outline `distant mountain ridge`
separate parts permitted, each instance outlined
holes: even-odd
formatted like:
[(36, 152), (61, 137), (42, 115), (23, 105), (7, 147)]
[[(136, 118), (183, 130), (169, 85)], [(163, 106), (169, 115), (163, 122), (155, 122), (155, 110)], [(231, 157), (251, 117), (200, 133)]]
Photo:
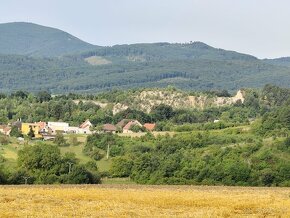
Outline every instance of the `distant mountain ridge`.
[(82, 54), (85, 55), (90, 56), (94, 55), (98, 56), (127, 57), (134, 56), (143, 57), (143, 61), (154, 61), (177, 60), (193, 60), (200, 59), (223, 60), (257, 60), (257, 58), (253, 56), (232, 51), (225, 50), (212, 47), (202, 42), (198, 42), (182, 43), (168, 43), (164, 42), (160, 43), (144, 43), (125, 45), (117, 45), (110, 47), (99, 47), (94, 51)]
[(0, 53), (3, 54), (29, 55), (34, 56), (43, 56), (48, 57), (55, 56), (59, 56), (67, 54), (78, 53), (90, 50), (95, 48), (95, 46), (85, 42), (63, 31), (53, 28), (43, 26), (31, 23), (17, 22), (13, 23), (0, 24)]
[(290, 67), (290, 57), (280, 57), (282, 58), (270, 59), (264, 59), (264, 61), (270, 64), (281, 66), (286, 66)]
[(241, 88), (252, 88), (261, 87), (269, 83), (289, 87), (290, 81), (290, 58), (267, 59), (261, 60), (251, 55), (215, 48), (201, 42), (179, 43), (143, 43), (127, 45), (103, 46), (97, 46), (89, 44), (63, 31), (30, 23), (11, 23), (9, 24), (0, 24), (0, 92), (11, 92), (19, 89), (35, 92), (42, 90), (48, 90), (53, 93), (62, 93), (75, 92), (90, 93), (107, 90), (147, 87), (166, 87), (170, 85), (189, 90), (219, 90), (226, 89), (232, 91), (236, 91)]

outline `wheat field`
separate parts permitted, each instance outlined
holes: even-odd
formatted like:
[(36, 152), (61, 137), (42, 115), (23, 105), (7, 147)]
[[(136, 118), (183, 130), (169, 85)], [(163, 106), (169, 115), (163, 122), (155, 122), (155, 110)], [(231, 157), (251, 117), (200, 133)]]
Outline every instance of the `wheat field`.
[(149, 186), (127, 185), (84, 185), (76, 186), (57, 185), (53, 186), (0, 186), (0, 217), (90, 217), (290, 217), (290, 188), (246, 188), (240, 187), (172, 186)]

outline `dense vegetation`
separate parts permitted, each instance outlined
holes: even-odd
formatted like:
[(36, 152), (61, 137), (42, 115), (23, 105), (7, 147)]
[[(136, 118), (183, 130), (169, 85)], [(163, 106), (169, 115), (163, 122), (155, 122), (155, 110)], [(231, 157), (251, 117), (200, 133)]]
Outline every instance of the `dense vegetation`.
[[(47, 90), (54, 94), (58, 93), (79, 92), (91, 93), (104, 90), (137, 88), (144, 87), (165, 87), (171, 84), (182, 89), (193, 90), (227, 89), (232, 91), (245, 87), (261, 87), (268, 83), (284, 86), (289, 86), (290, 78), (289, 58), (270, 60), (260, 60), (252, 56), (214, 48), (200, 42), (171, 44), (167, 43), (140, 44), (130, 45), (120, 45), (109, 47), (98, 47), (87, 44), (66, 33), (53, 29), (31, 24), (19, 23), (12, 24), (0, 24), (0, 92), (12, 92), (20, 89), (35, 92), (42, 90)], [(90, 57), (93, 61), (89, 63), (85, 60)]]
[[(11, 122), (19, 117), (28, 122), (43, 120), (64, 120), (76, 125), (88, 118), (95, 124), (97, 131), (102, 123), (116, 123), (124, 118), (137, 119), (141, 122), (157, 122), (157, 131), (170, 131), (167, 135), (154, 136), (151, 132), (141, 137), (132, 138), (111, 134), (98, 133), (88, 136), (83, 148), (83, 154), (93, 160), (83, 165), (72, 153), (60, 154), (59, 148), (66, 146), (80, 146), (78, 141), (73, 135), (66, 140), (62, 135), (58, 135), (54, 142), (42, 143), (36, 141), (32, 144), (24, 145), (19, 152), (17, 168), (7, 168), (6, 159), (0, 154), (0, 183), (23, 183), (27, 177), (29, 183), (99, 183), (101, 175), (98, 171), (96, 163), (102, 159), (111, 159), (112, 163), (110, 170), (102, 173), (103, 176), (120, 177), (129, 177), (135, 182), (145, 184), (191, 184), (271, 186), (290, 186), (290, 137), (290, 89), (267, 85), (261, 90), (247, 90), (245, 102), (226, 107), (212, 108), (207, 108), (203, 110), (189, 109), (174, 109), (167, 105), (161, 104), (148, 113), (131, 108), (113, 115), (110, 104), (103, 109), (89, 100), (98, 100), (106, 98), (112, 103), (135, 91), (109, 92), (95, 96), (89, 95), (84, 96), (73, 94), (53, 97), (48, 92), (41, 92), (34, 95), (21, 91), (15, 92), (8, 96), (4, 94), (0, 95), (1, 114), (0, 119), (2, 123)], [(0, 139), (0, 146), (10, 143), (12, 139), (1, 134)], [(20, 133), (14, 129), (12, 135), (18, 138)], [(74, 103), (73, 99), (83, 99), (78, 104)], [(217, 118), (219, 122), (213, 123)]]
[[(219, 124), (217, 129), (223, 129), (216, 131), (197, 131), (195, 130), (203, 129), (205, 125), (200, 125), (192, 131), (185, 133), (180, 133), (172, 136), (168, 135), (155, 137), (149, 133), (145, 136), (138, 139), (124, 139), (113, 135), (111, 141), (119, 141), (116, 145), (121, 152), (114, 157), (110, 174), (114, 177), (129, 177), (138, 183), (155, 184), (173, 184), (234, 185), (269, 186), (290, 186), (290, 176), (289, 172), (290, 164), (290, 146), (289, 142), (290, 124), (289, 100), (290, 94), (289, 90), (270, 86), (266, 86), (262, 93), (263, 97), (259, 100), (253, 96), (257, 93), (252, 93), (243, 108), (248, 111), (252, 109), (259, 114), (251, 129), (248, 129), (244, 126), (233, 128), (226, 128)], [(92, 135), (88, 147), (95, 141), (95, 147), (99, 149), (106, 149), (96, 144), (103, 138), (108, 137), (108, 135)]]
[[(53, 121), (63, 121), (68, 122), (72, 125), (77, 126), (88, 119), (96, 126), (107, 123), (117, 123), (123, 119), (138, 119), (141, 123), (152, 122), (157, 122), (157, 130), (163, 130), (182, 131), (192, 129), (217, 129), (244, 124), (246, 124), (252, 119), (269, 111), (269, 107), (273, 107), (277, 104), (276, 99), (279, 101), (278, 96), (268, 100), (267, 103), (263, 103), (263, 96), (272, 94), (267, 94), (267, 90), (272, 91), (275, 87), (266, 85), (260, 97), (258, 91), (248, 90), (246, 99), (244, 104), (237, 103), (231, 106), (217, 107), (207, 107), (202, 110), (194, 108), (173, 109), (173, 107), (168, 105), (162, 104), (157, 105), (148, 113), (133, 108), (129, 108), (113, 114), (112, 109), (113, 105), (124, 100), (133, 98), (135, 94), (139, 90), (133, 91), (108, 92), (96, 95), (86, 95), (74, 94), (54, 96), (44, 90), (35, 94), (19, 91), (14, 92), (8, 95), (4, 94), (0, 94), (0, 124), (6, 124), (20, 119), (24, 122)], [(97, 102), (107, 101), (107, 106), (101, 108)], [(218, 123), (212, 123), (217, 119), (222, 121)], [(268, 106), (268, 104), (273, 104), (273, 106)], [(182, 94), (188, 94), (186, 91)]]
[(154, 184), (193, 184), (216, 185), (240, 185), (263, 186), (290, 186), (290, 181), (289, 166), (290, 168), (289, 138), (281, 141), (278, 140), (269, 145), (258, 136), (244, 133), (238, 128), (236, 132), (227, 133), (226, 131), (218, 134), (199, 133), (195, 134), (189, 133), (185, 133), (172, 136), (161, 137), (157, 139), (151, 139), (154, 146), (139, 141), (139, 144), (131, 147), (124, 155), (114, 158), (111, 172), (113, 176), (122, 177), (130, 176), (135, 181), (139, 183)]
[[(290, 155), (290, 140), (289, 136), (290, 126), (290, 113), (289, 108), (290, 90), (267, 85), (259, 95), (256, 91), (249, 93), (244, 106), (237, 105), (229, 109), (225, 109), (224, 116), (233, 122), (233, 120), (244, 120), (245, 124), (248, 117), (242, 117), (241, 108), (257, 119), (252, 125), (253, 129), (248, 129), (243, 127), (233, 128), (227, 128), (218, 123), (217, 128), (226, 129), (217, 132), (201, 131), (196, 131), (177, 134), (173, 136), (168, 135), (155, 137), (149, 134), (139, 139), (123, 139), (117, 136), (112, 136), (111, 141), (118, 141), (118, 150), (121, 151), (113, 160), (111, 171), (111, 175), (117, 177), (125, 177), (129, 176), (138, 183), (155, 184), (169, 184), (240, 185), (263, 186), (290, 186), (290, 163), (289, 159)], [(93, 135), (87, 145), (92, 145), (91, 141), (100, 142), (100, 138), (109, 137), (106, 135)], [(161, 110), (164, 116), (171, 114), (170, 110)], [(206, 125), (199, 125), (196, 129), (203, 129)], [(95, 148), (106, 149), (96, 144), (95, 144)], [(234, 114), (241, 116), (237, 119)], [(231, 114), (231, 110), (236, 111)]]

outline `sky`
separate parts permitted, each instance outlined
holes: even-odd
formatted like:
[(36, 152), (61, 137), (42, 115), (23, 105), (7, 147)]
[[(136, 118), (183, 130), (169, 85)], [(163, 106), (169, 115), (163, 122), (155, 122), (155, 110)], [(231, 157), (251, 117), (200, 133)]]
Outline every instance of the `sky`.
[(80, 0), (0, 0), (0, 23), (15, 22), (19, 21), (30, 22), (61, 29), (83, 40), (96, 45), (109, 46), (117, 44), (149, 43), (154, 42), (179, 42), (200, 41), (215, 47), (254, 55), (260, 58), (272, 58), (286, 56), (290, 56), (290, 0), (284, 0)]

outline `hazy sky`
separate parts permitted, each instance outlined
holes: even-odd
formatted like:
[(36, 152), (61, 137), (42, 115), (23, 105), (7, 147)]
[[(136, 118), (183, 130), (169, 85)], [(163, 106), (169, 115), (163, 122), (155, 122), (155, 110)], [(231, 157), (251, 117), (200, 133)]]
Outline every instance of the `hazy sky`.
[(263, 58), (290, 56), (290, 0), (284, 0), (0, 0), (0, 23), (19, 21), (26, 21), (48, 26), (59, 28), (93, 44), (100, 45), (128, 44), (142, 42), (178, 42), (201, 41), (215, 47), (247, 53)]

